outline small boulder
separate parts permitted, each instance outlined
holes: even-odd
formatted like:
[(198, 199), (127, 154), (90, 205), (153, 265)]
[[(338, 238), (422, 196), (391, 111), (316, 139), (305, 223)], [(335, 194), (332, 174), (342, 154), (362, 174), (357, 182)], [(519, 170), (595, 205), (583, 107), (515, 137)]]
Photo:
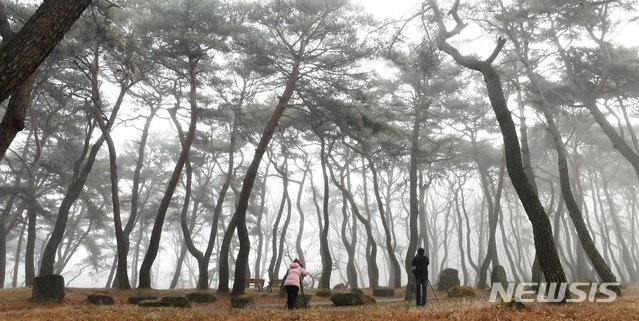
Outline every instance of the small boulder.
[(450, 268), (445, 268), (440, 274), (438, 285), (438, 291), (447, 291), (456, 286), (460, 286), (460, 282), (458, 274), (458, 270)]
[(331, 297), (332, 293), (332, 291), (330, 289), (326, 288), (321, 288), (323, 289), (319, 289), (316, 291), (316, 295), (320, 297)]
[(231, 300), (231, 306), (234, 308), (248, 308), (252, 306), (253, 304), (253, 297), (249, 295), (245, 294), (241, 294), (243, 295), (237, 295), (232, 297)]
[(187, 297), (181, 296), (167, 296), (160, 299), (139, 301), (138, 306), (143, 307), (171, 307), (188, 308), (192, 307)]
[(503, 266), (501, 265), (497, 265), (492, 271), (490, 276), (491, 280), (491, 285), (497, 283), (501, 284), (505, 290), (508, 286), (508, 282), (506, 272)]
[(57, 303), (62, 302), (65, 296), (65, 286), (64, 277), (60, 275), (45, 275), (41, 276), (35, 277), (32, 290), (32, 300), (37, 303)]
[(330, 298), (334, 305), (339, 306), (348, 306), (363, 305), (364, 301), (363, 300), (363, 296), (362, 294), (350, 292), (351, 293), (334, 293)]
[(192, 292), (185, 295), (189, 300), (190, 302), (203, 303), (208, 303), (216, 301), (216, 297), (211, 293), (207, 292)]

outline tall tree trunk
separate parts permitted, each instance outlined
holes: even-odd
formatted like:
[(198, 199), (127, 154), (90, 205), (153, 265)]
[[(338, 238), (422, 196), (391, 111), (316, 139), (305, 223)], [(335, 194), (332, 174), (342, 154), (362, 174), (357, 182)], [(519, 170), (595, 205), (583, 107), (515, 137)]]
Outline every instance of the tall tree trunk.
[[(434, 12), (440, 31), (438, 39), (438, 47), (454, 58), (456, 62), (467, 68), (481, 72), (487, 87), (489, 98), (502, 132), (506, 156), (506, 164), (511, 181), (532, 224), (536, 251), (541, 268), (547, 281), (551, 283), (566, 283), (566, 278), (552, 236), (552, 228), (548, 217), (523, 168), (521, 157), (521, 151), (514, 124), (502, 90), (500, 76), (492, 64), (505, 43), (504, 39), (500, 38), (495, 49), (489, 58), (484, 61), (464, 56), (456, 49), (447, 43), (446, 39), (460, 32), (464, 25), (456, 12), (460, 1), (456, 0), (451, 12), (456, 21), (457, 25), (453, 32), (448, 32), (445, 26), (435, 0), (429, 0), (430, 5)], [(557, 297), (554, 292), (552, 297)]]
[(113, 206), (114, 226), (116, 239), (118, 260), (117, 264), (118, 287), (122, 289), (131, 289), (128, 277), (127, 262), (128, 245), (124, 240), (123, 230), (120, 212), (120, 206), (118, 182), (117, 167), (117, 159), (115, 145), (110, 134), (110, 129), (105, 121), (99, 90), (100, 83), (98, 79), (99, 65), (99, 51), (97, 47), (94, 50), (94, 58), (91, 64), (92, 71), (90, 72), (91, 76), (93, 109), (94, 115), (104, 138), (107, 144), (109, 157), (112, 201)]
[[(603, 282), (616, 283), (616, 278), (599, 252), (592, 239), (584, 221), (580, 208), (573, 194), (571, 184), (565, 146), (562, 140), (558, 127), (555, 122), (553, 114), (547, 102), (541, 87), (533, 71), (526, 53), (521, 50), (517, 41), (514, 41), (516, 48), (520, 49), (520, 57), (526, 69), (527, 75), (533, 86), (534, 91), (538, 100), (538, 105), (544, 114), (548, 127), (553, 138), (553, 143), (556, 148), (561, 192), (569, 214), (573, 222), (581, 244), (589, 259)], [(620, 295), (620, 288), (615, 286), (613, 290)]]
[(262, 263), (262, 256), (266, 249), (264, 249), (265, 245), (265, 236), (262, 230), (262, 220), (266, 211), (265, 203), (266, 201), (266, 193), (267, 189), (266, 184), (269, 174), (270, 164), (270, 159), (267, 163), (261, 186), (260, 195), (260, 208), (257, 219), (256, 230), (258, 237), (257, 256), (255, 264), (254, 272), (255, 278), (260, 278), (265, 269)]
[[(180, 225), (183, 236), (183, 240), (174, 275), (171, 285), (175, 286), (181, 273), (185, 252), (187, 251), (196, 258), (198, 266), (198, 288), (202, 283), (205, 284), (205, 290), (208, 285), (208, 264), (203, 264), (203, 253), (196, 248), (191, 237), (195, 222), (197, 218), (197, 212), (199, 208), (199, 202), (196, 200), (193, 205), (192, 218), (189, 225), (188, 218), (189, 208), (192, 192), (192, 166), (190, 157), (187, 157), (185, 168), (186, 179), (184, 200), (180, 216)], [(183, 146), (184, 144), (184, 136), (175, 113), (171, 115), (178, 132)]]
[[(346, 268), (346, 271), (348, 287), (353, 288), (358, 288), (357, 270), (355, 266), (355, 254), (357, 242), (357, 227), (356, 223), (357, 221), (355, 215), (348, 216), (348, 212), (349, 205), (348, 198), (342, 190), (342, 214), (343, 220), (341, 230), (342, 241), (346, 250), (348, 257)], [(340, 185), (345, 186), (349, 190), (351, 189), (350, 172), (350, 158), (347, 158), (343, 167), (340, 167)], [(346, 182), (344, 182), (344, 178), (346, 175)], [(350, 242), (348, 239), (350, 236)], [(349, 220), (351, 221), (349, 225)]]
[(181, 275), (181, 274), (183, 263), (186, 257), (186, 253), (188, 252), (185, 241), (181, 242), (180, 251), (176, 263), (176, 267), (172, 278), (169, 287), (169, 289), (174, 289), (176, 288)]
[[(366, 246), (370, 246), (370, 253), (366, 257), (369, 280), (369, 287), (374, 288), (379, 286), (379, 270), (377, 264), (377, 245), (374, 240), (372, 228), (369, 221), (361, 214), (352, 194), (343, 183), (343, 179), (338, 180), (335, 176), (332, 166), (328, 167), (333, 184), (341, 191), (343, 196), (348, 200), (352, 212), (361, 222), (365, 229), (368, 241)], [(334, 159), (332, 163), (336, 163)]]
[(250, 242), (246, 225), (246, 213), (248, 209), (249, 201), (250, 196), (259, 167), (264, 154), (275, 132), (278, 123), (288, 102), (292, 96), (299, 74), (299, 69), (303, 55), (305, 51), (305, 45), (307, 40), (303, 40), (301, 47), (294, 60), (291, 72), (288, 77), (286, 86), (273, 113), (266, 126), (256, 149), (254, 157), (248, 168), (244, 179), (237, 206), (234, 216), (238, 217), (237, 223), (238, 235), (240, 242), (240, 248), (236, 262), (235, 277), (232, 294), (237, 295), (244, 293), (245, 283), (245, 276), (250, 248)]
[[(530, 151), (528, 143), (527, 129), (524, 105), (524, 101), (522, 97), (521, 86), (518, 79), (515, 76), (515, 86), (517, 93), (517, 100), (519, 109), (521, 150), (523, 169), (534, 191), (537, 193), (538, 190), (536, 182), (536, 177), (531, 161)], [(539, 265), (538, 259), (536, 253), (531, 267), (532, 281), (533, 282), (538, 284), (537, 289), (543, 278), (543, 273)]]
[(36, 72), (40, 65), (53, 50), (64, 35), (81, 15), (92, 0), (45, 0), (22, 28), (15, 34), (9, 29), (4, 5), (0, 6), (0, 21), (4, 26), (2, 30), (3, 42), (0, 48), (0, 102), (5, 101), (9, 96), (13, 96), (0, 123), (0, 160), (2, 159), (14, 138), (24, 127), (24, 121), (28, 107), (28, 97), (31, 91)]
[[(127, 258), (130, 248), (130, 236), (138, 219), (140, 186), (141, 174), (145, 161), (145, 151), (148, 139), (149, 132), (152, 121), (161, 106), (162, 101), (161, 96), (157, 101), (156, 105), (151, 104), (150, 113), (145, 122), (139, 144), (138, 145), (138, 156), (136, 161), (136, 165), (133, 176), (133, 180), (131, 190), (131, 207), (128, 219), (123, 231), (123, 236), (125, 255)], [(136, 285), (137, 278), (133, 276), (137, 275), (137, 270), (134, 265), (131, 271), (132, 283)]]
[(221, 244), (218, 262), (218, 276), (219, 280), (218, 289), (218, 293), (227, 293), (230, 291), (229, 286), (229, 277), (230, 279), (229, 266), (230, 246), (235, 230), (237, 226), (238, 218), (234, 215), (229, 223)]
[[(411, 134), (411, 141), (409, 172), (409, 233), (408, 237), (409, 241), (406, 256), (404, 262), (405, 271), (412, 271), (411, 263), (417, 251), (418, 237), (418, 221), (419, 211), (418, 188), (418, 174), (419, 140), (419, 135), (421, 127), (421, 121), (423, 116), (419, 113), (419, 109), (414, 108), (415, 112)], [(407, 273), (408, 280), (404, 300), (411, 301), (415, 298), (414, 289), (414, 277), (413, 273)]]
[[(168, 184), (164, 195), (160, 203), (153, 227), (146, 254), (140, 267), (138, 288), (151, 288), (151, 269), (159, 250), (159, 246), (164, 220), (171, 200), (180, 178), (185, 163), (187, 159), (195, 136), (197, 120), (197, 84), (196, 75), (197, 63), (193, 58), (189, 58), (190, 104), (190, 124), (181, 153), (175, 165), (174, 170)], [(171, 112), (177, 112), (177, 109)]]
[(608, 184), (602, 170), (601, 176), (602, 182), (602, 188), (608, 204), (609, 214), (610, 220), (612, 221), (617, 241), (621, 251), (622, 259), (623, 264), (628, 274), (630, 280), (633, 280), (637, 278), (637, 270), (634, 265), (634, 260), (633, 260), (626, 242), (626, 238), (624, 234), (624, 229), (619, 218), (619, 214), (616, 209), (616, 205), (612, 197), (608, 187)]
[(330, 282), (333, 264), (329, 245), (328, 236), (330, 220), (329, 219), (329, 180), (327, 170), (327, 166), (330, 170), (330, 166), (328, 163), (328, 158), (330, 154), (330, 151), (327, 152), (327, 148), (325, 140), (322, 136), (320, 139), (321, 143), (320, 160), (324, 184), (323, 195), (323, 204), (322, 208), (323, 218), (323, 229), (321, 229), (320, 242), (320, 252), (322, 263), (322, 274), (319, 283), (319, 288), (330, 288)]
[(390, 262), (389, 271), (392, 275), (390, 280), (393, 280), (393, 287), (397, 289), (401, 287), (401, 270), (399, 262), (395, 256), (394, 249), (392, 242), (390, 227), (386, 219), (383, 201), (381, 197), (379, 189), (378, 174), (370, 155), (366, 154), (366, 158), (368, 162), (368, 165), (371, 170), (374, 190), (375, 195), (382, 224), (384, 230), (387, 253)]
[[(17, 87), (21, 85), (25, 80), (37, 70), (39, 66), (53, 50), (59, 42), (92, 1), (88, 0), (44, 0), (24, 26), (0, 48), (0, 102), (4, 101), (8, 96), (13, 94)], [(0, 153), (0, 158), (5, 154)]]
[[(280, 233), (280, 223), (284, 209), (287, 203), (288, 195), (288, 182), (286, 166), (286, 160), (284, 160), (285, 164), (281, 170), (274, 162), (274, 168), (280, 175), (282, 179), (283, 189), (282, 196), (276, 217), (275, 221), (272, 228), (272, 242), (271, 246), (272, 254), (268, 270), (270, 279), (278, 278), (279, 273), (279, 267), (281, 264), (283, 247), (282, 245), (284, 241), (286, 233), (286, 226), (282, 227)], [(278, 237), (280, 237), (279, 247), (278, 245)]]
[[(18, 281), (20, 256), (22, 252), (22, 245), (25, 233), (27, 228), (27, 224), (23, 223), (18, 238), (18, 243), (17, 241), (15, 260), (13, 272), (12, 283), (12, 287), (15, 288), (18, 286), (17, 279)], [(25, 281), (25, 286), (27, 286), (26, 283)]]
[[(460, 192), (462, 189), (462, 182), (459, 182), (459, 187), (455, 188), (454, 201), (455, 207), (455, 211), (457, 215), (457, 229), (458, 241), (459, 259), (461, 263), (462, 274), (463, 278), (463, 285), (467, 286), (470, 282), (470, 278), (468, 268), (466, 262), (464, 247), (463, 228), (463, 219), (461, 213), (461, 209), (459, 200), (460, 196)], [(472, 251), (468, 247), (468, 252)]]
[[(599, 228), (602, 232), (602, 239), (606, 261), (612, 261), (622, 282), (627, 282), (628, 280), (625, 276), (624, 272), (617, 260), (617, 255), (614, 255), (614, 251), (612, 247), (612, 238), (603, 213), (609, 212), (604, 209), (605, 201), (601, 195), (601, 189), (598, 184), (597, 175), (594, 170), (590, 170), (589, 175), (591, 186), (593, 196), (597, 196), (592, 198), (595, 211), (599, 206), (599, 215), (595, 214)], [(602, 182), (604, 178), (602, 175)]]
[[(99, 151), (106, 138), (102, 134), (88, 151), (90, 144), (90, 139), (96, 124), (89, 124), (82, 152), (74, 164), (74, 169), (71, 182), (59, 207), (54, 226), (49, 239), (43, 251), (42, 256), (39, 274), (44, 275), (53, 274), (56, 256), (56, 252), (64, 236), (70, 209), (78, 198), (91, 171)], [(126, 94), (134, 83), (132, 82), (127, 84), (122, 84), (117, 98), (106, 127), (110, 132)], [(84, 166), (80, 166), (84, 160)]]
[[(490, 230), (488, 237), (488, 249), (483, 263), (479, 268), (479, 278), (477, 287), (483, 290), (486, 288), (486, 280), (488, 273), (488, 267), (492, 261), (493, 267), (499, 265), (499, 261), (497, 257), (497, 243), (496, 239), (497, 231), (497, 225), (499, 221), (499, 214), (501, 211), (501, 194), (504, 184), (504, 174), (506, 162), (506, 155), (502, 154), (501, 161), (499, 167), (499, 176), (497, 185), (497, 189), (495, 192), (495, 201), (490, 203), (494, 205), (488, 207), (493, 209), (489, 215), (488, 222)], [(487, 180), (484, 172), (482, 180)], [(490, 197), (488, 191), (484, 192)], [(481, 184), (486, 185), (486, 189), (488, 188), (488, 184)]]
[(304, 170), (302, 179), (299, 185), (298, 191), (296, 199), (296, 205), (299, 215), (299, 227), (296, 239), (295, 246), (298, 257), (301, 262), (306, 262), (302, 246), (302, 242), (304, 237), (304, 230), (305, 218), (304, 211), (302, 205), (302, 198), (304, 190), (304, 184), (306, 180), (307, 175), (310, 170), (307, 166)]

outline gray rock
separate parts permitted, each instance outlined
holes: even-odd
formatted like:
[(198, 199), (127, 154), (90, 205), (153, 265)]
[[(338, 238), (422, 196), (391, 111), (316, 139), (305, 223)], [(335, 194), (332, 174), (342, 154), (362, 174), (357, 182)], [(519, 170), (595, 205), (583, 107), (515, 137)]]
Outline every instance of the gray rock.
[(51, 303), (55, 302), (57, 303), (62, 302), (65, 296), (65, 286), (64, 277), (60, 275), (45, 275), (41, 276), (35, 277), (32, 291), (32, 300), (37, 303)]
[(334, 293), (331, 297), (331, 301), (337, 306), (348, 306), (363, 305), (364, 303), (362, 294), (350, 292), (351, 293)]
[(458, 275), (458, 270), (450, 268), (446, 268), (441, 272), (440, 277), (438, 284), (438, 291), (447, 291), (456, 286), (460, 286), (460, 281)]

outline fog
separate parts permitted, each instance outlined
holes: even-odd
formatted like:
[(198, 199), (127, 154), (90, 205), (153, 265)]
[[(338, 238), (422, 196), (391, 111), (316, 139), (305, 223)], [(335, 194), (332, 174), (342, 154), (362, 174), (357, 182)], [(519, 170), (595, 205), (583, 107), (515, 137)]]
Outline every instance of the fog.
[[(435, 284), (444, 269), (457, 269), (461, 284), (483, 288), (491, 286), (491, 272), (502, 266), (511, 282), (532, 282), (544, 274), (547, 280), (591, 280), (631, 284), (639, 281), (638, 191), (639, 181), (639, 84), (636, 25), (628, 20), (638, 12), (631, 1), (592, 2), (502, 1), (494, 8), (489, 1), (462, 2), (459, 8), (433, 2), (366, 2), (364, 7), (342, 0), (241, 2), (205, 0), (127, 3), (99, 1), (90, 6), (38, 70), (30, 95), (26, 123), (0, 161), (1, 269), (4, 288), (30, 286), (37, 275), (62, 274), (70, 287), (129, 287), (176, 288), (214, 288), (224, 293), (246, 278), (281, 279), (294, 259), (299, 257), (310, 274), (304, 281), (307, 287), (402, 287), (412, 282), (410, 261), (421, 246), (430, 258), (429, 277)], [(30, 1), (6, 3), (2, 19), (17, 31), (36, 8)], [(0, 114), (8, 118), (10, 100), (1, 103)]]

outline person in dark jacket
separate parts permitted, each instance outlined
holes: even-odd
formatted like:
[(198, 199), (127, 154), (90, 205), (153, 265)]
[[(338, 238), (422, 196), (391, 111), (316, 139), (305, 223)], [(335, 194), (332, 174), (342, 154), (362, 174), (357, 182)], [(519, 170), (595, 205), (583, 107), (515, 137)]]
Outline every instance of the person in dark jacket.
[(428, 272), (429, 258), (424, 254), (425, 250), (422, 248), (418, 248), (418, 255), (414, 257), (411, 264), (413, 267), (413, 273), (415, 277), (415, 286), (416, 300), (417, 306), (425, 306), (427, 299)]

